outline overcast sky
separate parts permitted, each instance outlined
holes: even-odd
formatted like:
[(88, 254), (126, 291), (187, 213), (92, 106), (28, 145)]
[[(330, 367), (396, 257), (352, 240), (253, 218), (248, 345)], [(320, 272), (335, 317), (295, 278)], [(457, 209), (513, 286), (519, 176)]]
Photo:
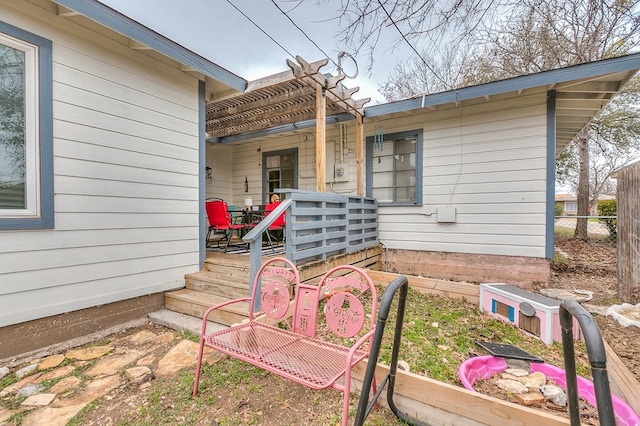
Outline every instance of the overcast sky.
[[(247, 80), (251, 80), (287, 70), (286, 59), (292, 57), (280, 47), (225, 0), (99, 0), (111, 7)], [(325, 54), (316, 47), (278, 9), (270, 0), (229, 0), (293, 55), (298, 55), (310, 62), (324, 58)], [(340, 49), (335, 38), (339, 23), (334, 18), (337, 13), (333, 8), (339, 5), (339, 0), (325, 1), (318, 5), (312, 0), (306, 1), (304, 5), (296, 7), (296, 2), (278, 0), (278, 4), (310, 38), (336, 62)], [(346, 79), (342, 82), (348, 87), (360, 86), (360, 90), (352, 96), (356, 99), (371, 97), (370, 105), (385, 101), (377, 89), (386, 79), (391, 69), (410, 49), (397, 49), (392, 52), (390, 43), (388, 47), (381, 49), (379, 58), (375, 61), (371, 76), (366, 73), (366, 58), (357, 58), (360, 72), (355, 80)], [(345, 58), (343, 65), (347, 74), (352, 74), (355, 69)], [(335, 74), (335, 67), (331, 63), (321, 70)], [(392, 28), (388, 32), (389, 41), (398, 39)]]

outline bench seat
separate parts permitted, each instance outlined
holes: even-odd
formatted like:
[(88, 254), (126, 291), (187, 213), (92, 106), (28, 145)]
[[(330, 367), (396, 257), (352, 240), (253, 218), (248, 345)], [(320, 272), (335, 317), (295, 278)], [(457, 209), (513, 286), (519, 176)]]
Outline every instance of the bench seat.
[[(302, 384), (313, 389), (325, 389), (331, 387), (336, 381), (345, 374), (350, 348), (324, 341), (314, 339), (276, 327), (253, 321), (227, 329), (219, 331), (206, 336), (205, 345), (226, 354), (244, 361), (273, 373)], [(366, 357), (368, 353), (356, 350), (350, 362), (351, 368)]]

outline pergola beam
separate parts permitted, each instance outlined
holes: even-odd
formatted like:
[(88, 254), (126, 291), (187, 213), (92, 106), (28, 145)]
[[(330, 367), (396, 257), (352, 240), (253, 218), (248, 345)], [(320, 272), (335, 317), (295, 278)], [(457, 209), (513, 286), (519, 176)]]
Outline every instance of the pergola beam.
[(254, 110), (271, 108), (275, 110), (277, 104), (288, 102), (294, 103), (298, 99), (307, 97), (312, 100), (316, 90), (307, 86), (302, 86), (296, 89), (266, 97), (261, 97), (249, 102), (234, 104), (211, 111), (207, 111), (206, 116), (208, 120), (214, 120), (232, 115), (240, 114)]

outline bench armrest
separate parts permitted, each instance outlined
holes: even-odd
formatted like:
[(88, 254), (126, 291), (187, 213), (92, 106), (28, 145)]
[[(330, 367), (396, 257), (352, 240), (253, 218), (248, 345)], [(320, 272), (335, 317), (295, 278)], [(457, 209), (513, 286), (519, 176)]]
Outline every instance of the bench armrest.
[(252, 299), (249, 297), (245, 297), (243, 298), (235, 299), (223, 302), (213, 306), (207, 309), (203, 315), (201, 330), (201, 340), (206, 336), (207, 319), (211, 312), (231, 304), (250, 301)]
[(351, 364), (353, 356), (354, 356), (356, 351), (369, 339), (373, 336), (375, 332), (375, 328), (374, 328), (370, 330), (354, 343), (351, 347), (349, 351), (347, 356), (347, 360), (348, 364)]

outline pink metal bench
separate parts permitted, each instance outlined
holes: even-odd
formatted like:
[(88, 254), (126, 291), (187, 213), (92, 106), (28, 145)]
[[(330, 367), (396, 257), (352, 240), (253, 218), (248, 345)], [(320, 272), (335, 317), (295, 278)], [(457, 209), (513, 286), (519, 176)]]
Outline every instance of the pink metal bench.
[[(313, 389), (333, 388), (344, 393), (343, 401), (342, 424), (347, 425), (351, 380), (351, 370), (355, 365), (368, 357), (375, 329), (377, 306), (376, 289), (371, 279), (359, 268), (349, 265), (338, 266), (327, 272), (317, 285), (302, 284), (296, 267), (285, 258), (275, 258), (262, 265), (254, 283), (252, 296), (222, 303), (207, 310), (203, 317), (199, 352), (193, 392), (193, 396), (197, 395), (204, 345), (211, 348)], [(233, 303), (248, 302), (253, 307), (255, 297), (260, 297), (262, 311), (254, 313), (250, 307), (248, 321), (211, 334), (206, 334), (207, 318), (212, 311)], [(258, 296), (256, 290), (260, 281), (262, 289)], [(373, 393), (376, 391), (375, 379), (372, 379)]]

